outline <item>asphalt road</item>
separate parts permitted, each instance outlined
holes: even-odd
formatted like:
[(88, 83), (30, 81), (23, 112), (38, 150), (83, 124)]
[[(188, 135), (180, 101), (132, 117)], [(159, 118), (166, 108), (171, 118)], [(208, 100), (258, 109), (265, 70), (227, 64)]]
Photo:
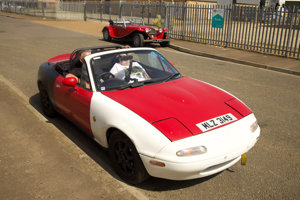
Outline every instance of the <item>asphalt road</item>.
[(258, 143), (248, 154), (248, 162), (246, 166), (236, 164), (230, 169), (211, 177), (187, 181), (172, 181), (154, 178), (136, 187), (129, 186), (121, 181), (110, 168), (109, 162), (106, 152), (69, 122), (60, 117), (53, 119), (43, 119), (40, 107), (36, 82), (37, 71), (40, 64), (50, 57), (60, 54), (70, 52), (75, 48), (88, 46), (105, 45), (106, 43), (93, 36), (32, 23), (22, 19), (0, 16), (0, 104), (1, 108), (0, 119), (0, 199), (156, 199), (291, 199), (298, 199), (300, 195), (299, 185), (300, 181), (300, 125), (298, 121), (300, 117), (300, 78), (296, 76), (219, 61), (190, 55), (178, 52), (168, 48), (156, 48), (164, 55), (175, 64), (176, 68), (185, 75), (214, 84), (232, 93), (246, 103), (255, 114), (261, 127), (261, 137)]

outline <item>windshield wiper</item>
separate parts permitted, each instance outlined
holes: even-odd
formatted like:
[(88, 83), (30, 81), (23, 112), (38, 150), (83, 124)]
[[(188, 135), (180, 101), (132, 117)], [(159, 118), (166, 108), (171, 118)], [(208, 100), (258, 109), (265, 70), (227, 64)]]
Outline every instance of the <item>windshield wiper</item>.
[(166, 82), (180, 75), (180, 73), (177, 73), (173, 74), (167, 77), (164, 81), (165, 82)]
[(121, 89), (134, 88), (139, 87), (144, 85), (144, 82), (136, 82), (132, 83), (125, 85), (120, 86), (119, 89)]

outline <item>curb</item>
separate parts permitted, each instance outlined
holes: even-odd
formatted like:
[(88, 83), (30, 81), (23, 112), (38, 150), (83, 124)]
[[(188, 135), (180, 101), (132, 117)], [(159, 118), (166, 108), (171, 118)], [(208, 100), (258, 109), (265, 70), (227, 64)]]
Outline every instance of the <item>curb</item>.
[(170, 44), (169, 47), (176, 50), (194, 55), (210, 58), (224, 61), (241, 64), (250, 66), (258, 68), (270, 70), (280, 72), (298, 76), (300, 76), (300, 72), (295, 71), (287, 69), (280, 68), (266, 65), (255, 63), (254, 63), (247, 61), (237, 60), (232, 58), (228, 58), (210, 54), (204, 53), (197, 51), (189, 49), (172, 44)]

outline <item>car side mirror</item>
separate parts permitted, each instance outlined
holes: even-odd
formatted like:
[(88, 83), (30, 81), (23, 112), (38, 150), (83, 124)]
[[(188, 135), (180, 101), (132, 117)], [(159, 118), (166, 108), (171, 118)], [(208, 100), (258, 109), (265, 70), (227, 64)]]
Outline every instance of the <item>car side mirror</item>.
[(72, 87), (75, 87), (77, 83), (77, 81), (75, 77), (68, 77), (64, 78), (62, 82), (63, 82), (64, 85)]

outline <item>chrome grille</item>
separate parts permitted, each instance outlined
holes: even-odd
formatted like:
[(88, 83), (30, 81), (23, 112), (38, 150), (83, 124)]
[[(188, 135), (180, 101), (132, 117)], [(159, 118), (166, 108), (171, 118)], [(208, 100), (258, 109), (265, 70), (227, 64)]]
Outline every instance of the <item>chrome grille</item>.
[(149, 32), (148, 33), (151, 38), (155, 38), (156, 37), (156, 33), (155, 29), (151, 28)]

